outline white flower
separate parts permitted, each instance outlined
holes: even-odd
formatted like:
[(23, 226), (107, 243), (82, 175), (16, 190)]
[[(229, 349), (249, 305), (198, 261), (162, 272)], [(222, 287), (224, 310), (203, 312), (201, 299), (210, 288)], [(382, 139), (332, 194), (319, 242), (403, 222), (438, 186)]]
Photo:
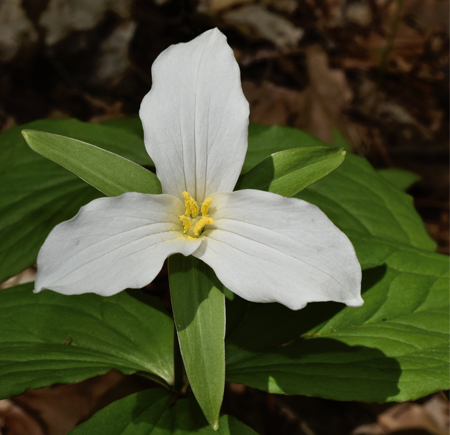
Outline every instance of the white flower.
[(360, 306), (363, 302), (360, 295), (361, 270), (352, 245), (346, 236), (315, 206), (301, 200), (255, 190), (233, 191), (242, 167), (247, 148), (248, 104), (242, 92), (239, 68), (224, 35), (218, 29), (212, 29), (189, 42), (171, 46), (158, 57), (152, 68), (153, 86), (142, 102), (140, 113), (145, 133), (145, 145), (156, 166), (163, 191), (161, 195), (126, 193), (118, 197), (97, 199), (82, 208), (74, 218), (55, 227), (40, 250), (35, 292), (48, 289), (65, 294), (96, 293), (107, 297), (127, 288), (140, 288), (151, 282), (161, 269), (166, 258), (175, 253), (194, 256), (211, 266), (222, 283), (233, 292), (248, 300), (258, 302), (278, 302), (297, 310), (312, 301), (339, 301), (351, 306)]

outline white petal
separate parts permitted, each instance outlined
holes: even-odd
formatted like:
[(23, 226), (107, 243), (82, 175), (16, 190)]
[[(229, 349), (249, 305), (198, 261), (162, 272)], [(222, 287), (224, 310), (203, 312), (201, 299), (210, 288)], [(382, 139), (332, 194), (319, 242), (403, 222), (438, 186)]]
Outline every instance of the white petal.
[(182, 192), (186, 191), (199, 202), (216, 192), (231, 192), (237, 180), (246, 154), (249, 106), (242, 92), (239, 68), (225, 37), (218, 29), (212, 29), (202, 34), (190, 42), (173, 45), (160, 54), (152, 66), (153, 87), (141, 104), (140, 115), (144, 129), (145, 144), (149, 154), (155, 163), (158, 177), (162, 183), (163, 192), (182, 198)]
[(162, 268), (165, 258), (174, 253), (191, 254), (202, 242), (188, 240), (182, 236), (179, 216), (184, 213), (184, 206), (180, 200), (170, 195), (148, 195), (137, 193), (126, 193), (118, 197), (98, 199), (81, 208), (78, 214), (72, 219), (56, 226), (47, 238), (38, 255), (38, 272), (35, 285), (35, 293), (44, 289), (49, 289), (65, 294), (95, 293), (108, 297), (126, 288), (139, 288), (151, 282)]
[(204, 241), (193, 255), (205, 262), (213, 268), (221, 282), (232, 291), (245, 299), (256, 302), (278, 302), (296, 310), (304, 307), (308, 302), (319, 301), (334, 301), (343, 302), (350, 306), (360, 306), (363, 302), (360, 295), (361, 269), (351, 242), (326, 216), (318, 207), (298, 199), (282, 197), (271, 193), (253, 190), (243, 190), (230, 193), (218, 193), (212, 196), (211, 216), (214, 220), (214, 224), (208, 226), (204, 233)]

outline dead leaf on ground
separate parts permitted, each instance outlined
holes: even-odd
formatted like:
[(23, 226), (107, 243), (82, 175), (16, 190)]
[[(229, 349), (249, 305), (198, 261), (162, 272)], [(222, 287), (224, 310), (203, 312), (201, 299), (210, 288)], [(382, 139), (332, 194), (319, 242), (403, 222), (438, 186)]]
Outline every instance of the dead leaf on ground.
[(24, 46), (36, 43), (38, 39), (38, 35), (36, 30), (23, 9), (21, 0), (0, 1), (0, 62), (8, 62), (15, 58), (16, 56)]
[(295, 26), (292, 22), (281, 16), (268, 10), (262, 6), (257, 4), (253, 4), (234, 10), (228, 12), (223, 15), (223, 19), (229, 24), (235, 26), (247, 36), (254, 39), (262, 38), (271, 41), (279, 49), (284, 53), (296, 48), (304, 33), (304, 30)]
[(28, 414), (20, 407), (16, 405), (10, 400), (0, 400), (0, 434), (15, 435), (45, 435), (45, 434), (40, 424)]
[(131, 11), (131, 0), (50, 0), (46, 8), (40, 17), (39, 24), (46, 30), (45, 43), (50, 46), (54, 45), (73, 32), (90, 30), (98, 25), (107, 11), (112, 11), (123, 19), (129, 18)]
[(344, 107), (352, 100), (352, 93), (342, 70), (330, 68), (327, 55), (319, 45), (314, 45), (306, 48), (305, 52), (306, 58), (306, 65), (310, 82), (304, 91), (299, 91), (279, 86), (265, 80), (257, 84), (253, 82), (243, 82), (244, 92), (251, 105), (251, 121), (264, 124), (287, 125), (305, 130), (326, 142), (331, 143), (333, 136), (333, 126), (346, 124), (342, 122)]

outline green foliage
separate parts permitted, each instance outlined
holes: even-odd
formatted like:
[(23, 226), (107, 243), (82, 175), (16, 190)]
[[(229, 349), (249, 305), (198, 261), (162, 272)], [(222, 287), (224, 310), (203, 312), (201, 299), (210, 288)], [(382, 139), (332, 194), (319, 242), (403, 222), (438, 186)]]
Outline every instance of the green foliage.
[(89, 184), (108, 196), (118, 196), (126, 192), (133, 191), (143, 193), (158, 194), (162, 193), (161, 185), (156, 175), (133, 162), (118, 155), (81, 141), (63, 136), (32, 130), (22, 130), (22, 134), (30, 147), (35, 151), (67, 169)]
[(291, 197), (306, 187), (327, 175), (341, 165), (345, 157), (345, 150), (326, 147), (310, 147), (296, 148), (276, 153), (267, 157), (250, 170), (241, 176), (238, 181), (235, 190), (248, 189), (254, 189), (263, 190), (279, 194), (284, 196)]
[(147, 296), (140, 291), (128, 291), (109, 297), (88, 294), (76, 296), (65, 296), (48, 290), (34, 295), (32, 283), (0, 291), (0, 397), (5, 398), (19, 394), (29, 388), (38, 388), (56, 383), (74, 383), (114, 369), (127, 374), (139, 372), (165, 385), (173, 384), (173, 344), (174, 332), (173, 321), (163, 310), (158, 299)]
[(217, 430), (219, 415), (223, 397), (225, 380), (225, 299), (221, 284), (217, 279), (213, 271), (204, 263), (194, 257), (184, 257), (181, 253), (171, 257), (169, 261), (169, 279), (173, 313), (181, 351), (188, 379), (197, 400), (211, 426)]
[[(368, 162), (354, 155), (347, 155), (344, 163), (333, 173), (303, 190), (296, 196), (319, 206), (352, 241), (363, 268), (367, 269), (363, 275), (365, 305), (360, 308), (345, 308), (336, 304), (311, 304), (299, 312), (294, 312), (276, 304), (266, 305), (251, 304), (236, 297), (227, 303), (227, 379), (277, 393), (314, 395), (342, 400), (384, 401), (413, 399), (450, 386), (448, 371), (448, 258), (432, 253), (436, 245), (427, 234), (420, 217), (414, 209), (411, 198), (399, 189), (407, 184), (404, 177), (392, 177), (388, 180), (372, 168)], [(277, 150), (269, 145), (275, 135), (282, 135), (283, 128), (260, 127), (252, 142), (256, 148), (259, 143), (266, 152)], [(302, 142), (303, 134), (297, 135), (295, 130), (287, 129), (283, 147), (312, 146), (308, 140)]]
[(349, 154), (343, 164), (333, 173), (301, 192), (296, 196), (320, 207), (337, 226), (344, 232), (348, 230), (389, 242), (403, 244), (431, 251), (435, 250), (436, 245), (426, 232), (425, 227), (420, 217), (414, 208), (412, 198), (392, 185), (377, 173), (367, 161), (359, 157)]
[(353, 400), (375, 402), (413, 400), (436, 391), (450, 387), (448, 370), (449, 358), (448, 259), (440, 255), (423, 251), (419, 253), (397, 252), (386, 259), (384, 264), (363, 273), (363, 297), (366, 303), (360, 308), (345, 307), (336, 303), (313, 303), (297, 313), (277, 304), (250, 304), (236, 297), (227, 303), (227, 313), (233, 320), (227, 332), (227, 380), (244, 384), (274, 393), (318, 396), (338, 400)]
[(300, 147), (321, 147), (327, 144), (299, 130), (287, 127), (271, 126), (264, 126), (256, 124), (250, 124), (249, 128), (248, 149), (246, 157), (244, 162), (242, 171), (247, 172), (262, 160), (271, 154), (290, 149)]
[(133, 134), (143, 139), (144, 135), (142, 123), (139, 117), (129, 118), (131, 117), (117, 117), (119, 118), (114, 118), (103, 122), (102, 125), (104, 125), (118, 129), (120, 131), (125, 131)]
[[(319, 206), (341, 230), (349, 229), (428, 250), (434, 250), (436, 245), (426, 232), (422, 220), (412, 205), (412, 198), (398, 189), (379, 175), (365, 159), (347, 153), (344, 163), (338, 169), (295, 196)], [(260, 151), (251, 153), (249, 144), (249, 153), (254, 161), (260, 160), (270, 154), (279, 151), (281, 143), (284, 150), (299, 147), (311, 147), (324, 144), (319, 141), (298, 130), (281, 127), (274, 127), (254, 126), (249, 132), (249, 141), (251, 148)]]
[(74, 216), (83, 205), (100, 196), (99, 192), (65, 169), (34, 152), (29, 148), (21, 134), (22, 129), (34, 129), (67, 136), (96, 145), (111, 152), (117, 153), (139, 164), (147, 165), (152, 164), (146, 152), (141, 138), (133, 134), (114, 128), (101, 125), (91, 124), (69, 119), (53, 121), (42, 120), (13, 128), (0, 135), (0, 281), (20, 272), (35, 261), (40, 247), (50, 231), (57, 224)]
[(409, 171), (398, 169), (391, 168), (387, 169), (381, 169), (376, 172), (380, 175), (393, 185), (399, 189), (405, 191), (407, 190), (421, 179), (420, 175), (414, 173)]
[(200, 435), (257, 435), (254, 431), (227, 414), (221, 416), (219, 429), (215, 431), (209, 426), (195, 400), (191, 395), (186, 399), (177, 400), (172, 407), (170, 403), (174, 397), (173, 393), (157, 389), (152, 389), (131, 395), (113, 403), (97, 413), (89, 420), (70, 432), (70, 435), (146, 435), (150, 434), (167, 435), (180, 435), (194, 433)]
[[(351, 240), (363, 268), (363, 307), (351, 308), (335, 303), (313, 303), (297, 313), (277, 304), (252, 304), (224, 290), (211, 269), (197, 259), (174, 255), (169, 262), (171, 296), (178, 337), (187, 374), (200, 409), (192, 396), (168, 406), (174, 397), (172, 392), (152, 390), (133, 395), (114, 403), (72, 432), (77, 435), (148, 433), (155, 427), (163, 434), (214, 433), (202, 415), (223, 434), (254, 433), (229, 416), (219, 416), (225, 378), (225, 345), (227, 379), (274, 393), (318, 396), (341, 400), (386, 401), (415, 399), (450, 386), (448, 370), (449, 325), (448, 258), (434, 253), (435, 246), (405, 190), (418, 179), (414, 174), (397, 170), (376, 171), (366, 160), (348, 153), (342, 166), (343, 151), (326, 146), (320, 141), (295, 129), (250, 125), (249, 148), (237, 189), (250, 188), (272, 191), (287, 196), (292, 195), (318, 205)], [(33, 294), (31, 284), (0, 291), (0, 397), (16, 395), (28, 388), (79, 381), (115, 368), (125, 373), (138, 372), (167, 386), (181, 387), (174, 374), (174, 323), (157, 302), (140, 291), (124, 292), (106, 299), (95, 295), (65, 296), (51, 292)], [(159, 185), (152, 173), (135, 165), (152, 166), (143, 144), (140, 120), (118, 119), (101, 126), (71, 121), (38, 121), (0, 135), (0, 281), (20, 271), (34, 262), (39, 248), (54, 225), (73, 216), (79, 208), (100, 194), (72, 173), (30, 150), (20, 134), (26, 128), (72, 137), (77, 140), (27, 131), (30, 145), (111, 196), (130, 190), (155, 192)], [(225, 320), (223, 290), (227, 293), (227, 338), (224, 346)], [(347, 146), (339, 134), (334, 142)]]

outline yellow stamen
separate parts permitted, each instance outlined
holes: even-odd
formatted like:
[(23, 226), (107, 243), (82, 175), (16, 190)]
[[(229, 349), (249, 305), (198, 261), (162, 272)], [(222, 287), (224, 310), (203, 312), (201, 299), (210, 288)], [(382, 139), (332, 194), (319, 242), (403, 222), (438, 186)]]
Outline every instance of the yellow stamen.
[(186, 208), (185, 215), (180, 216), (180, 221), (182, 222), (184, 235), (189, 239), (195, 240), (201, 235), (206, 225), (212, 224), (214, 220), (208, 216), (208, 214), (212, 199), (208, 198), (204, 200), (201, 209), (202, 216), (199, 216), (199, 208), (198, 204), (194, 198), (190, 196), (188, 192), (183, 192), (183, 196), (185, 200), (185, 206)]
[(201, 212), (203, 216), (206, 216), (208, 213), (212, 200), (211, 198), (208, 198), (204, 200), (203, 203), (201, 207)]
[(187, 193), (186, 191), (182, 193), (185, 200), (185, 204), (186, 210), (185, 215), (190, 215), (194, 218), (198, 216), (199, 212), (199, 208), (197, 203), (194, 198), (191, 197), (188, 192)]
[(191, 224), (190, 219), (188, 216), (182, 215), (181, 217), (180, 215), (180, 220), (183, 224), (185, 234), (191, 228)]
[(215, 221), (213, 219), (206, 216), (204, 216), (196, 223), (193, 231), (195, 236), (199, 236), (199, 235), (203, 230), (206, 225), (211, 224)]

